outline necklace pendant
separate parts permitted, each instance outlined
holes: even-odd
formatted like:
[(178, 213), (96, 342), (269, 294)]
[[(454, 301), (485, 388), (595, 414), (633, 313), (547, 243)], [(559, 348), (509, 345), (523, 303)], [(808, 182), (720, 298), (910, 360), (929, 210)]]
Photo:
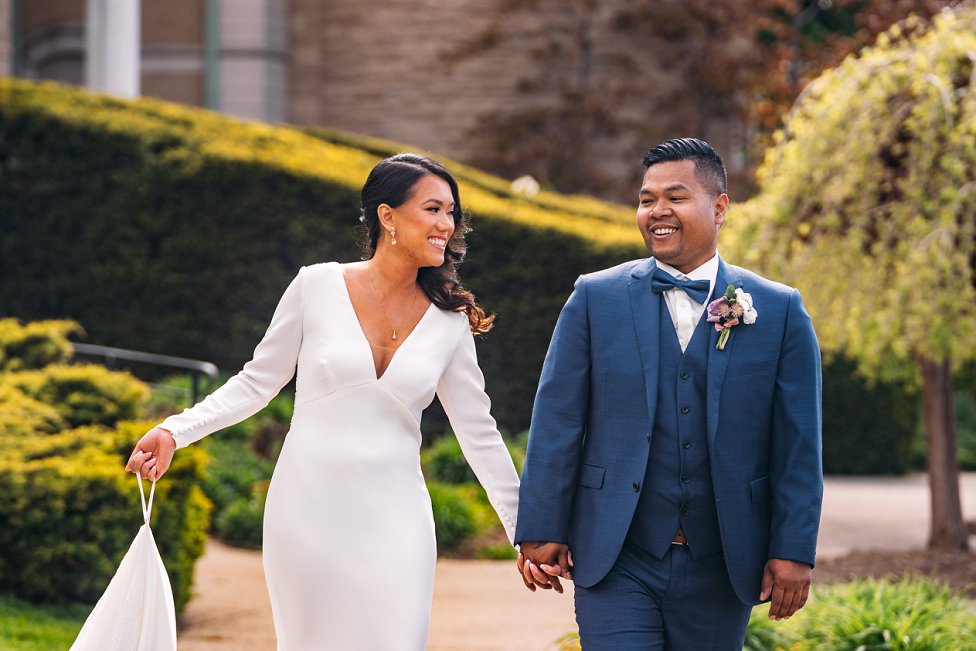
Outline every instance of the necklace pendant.
[(397, 334), (395, 328), (392, 332), (392, 340), (397, 340)]

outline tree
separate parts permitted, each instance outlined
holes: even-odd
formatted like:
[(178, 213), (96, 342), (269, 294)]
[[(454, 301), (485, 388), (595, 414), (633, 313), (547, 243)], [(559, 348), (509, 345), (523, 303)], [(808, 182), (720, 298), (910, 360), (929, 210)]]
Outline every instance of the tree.
[(976, 112), (976, 6), (937, 16), (932, 24), (911, 18), (882, 35), (874, 46), (816, 79), (793, 107), (759, 171), (759, 194), (734, 213), (729, 223), (737, 232), (732, 254), (801, 289), (825, 350), (857, 360), (861, 372), (870, 378), (897, 379), (921, 385), (932, 501), (931, 549), (967, 549), (967, 535), (961, 511), (952, 398), (953, 371), (976, 358)]
[(690, 135), (721, 141), (730, 130), (738, 134), (727, 146), (731, 181), (735, 191), (750, 191), (754, 156), (765, 139), (754, 135), (771, 133), (804, 86), (822, 70), (874, 40), (878, 33), (913, 12), (927, 18), (954, 2), (947, 0), (612, 0), (496, 0), (495, 17), (479, 35), (443, 57), (452, 62), (506, 47), (514, 22), (544, 15), (546, 30), (533, 38), (533, 65), (519, 72), (518, 87), (528, 101), (513, 110), (484, 116), (470, 136), (481, 141), (481, 154), (471, 162), (509, 178), (530, 172), (547, 185), (566, 192), (584, 192), (631, 201), (637, 180), (606, 171), (608, 157), (616, 158), (638, 149), (675, 135)]

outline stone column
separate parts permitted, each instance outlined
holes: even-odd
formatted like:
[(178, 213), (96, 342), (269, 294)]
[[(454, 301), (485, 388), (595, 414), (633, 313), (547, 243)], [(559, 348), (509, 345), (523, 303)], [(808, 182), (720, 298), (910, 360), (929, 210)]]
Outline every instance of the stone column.
[(85, 82), (88, 88), (129, 97), (137, 97), (140, 93), (140, 0), (87, 0), (87, 14)]

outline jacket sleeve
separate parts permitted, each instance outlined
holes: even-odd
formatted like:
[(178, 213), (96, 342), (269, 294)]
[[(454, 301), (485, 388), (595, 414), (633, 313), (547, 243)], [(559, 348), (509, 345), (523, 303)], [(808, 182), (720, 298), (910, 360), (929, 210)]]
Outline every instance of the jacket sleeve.
[(534, 404), (520, 494), (520, 514), (515, 541), (568, 542), (570, 515), (579, 473), (584, 436), (588, 420), (591, 378), (590, 338), (587, 308), (587, 289), (585, 280), (581, 277), (560, 313), (545, 360)]
[(518, 511), (519, 479), (509, 452), (490, 413), (490, 401), (485, 391), (483, 374), (478, 364), (474, 340), (464, 319), (464, 331), (460, 337), (452, 359), (438, 383), (437, 395), (448, 417), (466, 459), (487, 493), (490, 502), (496, 511), (510, 541), (513, 540)]
[(770, 480), (772, 503), (769, 558), (787, 559), (814, 565), (823, 491), (821, 426), (822, 418), (822, 371), (819, 345), (811, 322), (798, 292), (794, 290), (791, 296), (775, 387), (770, 462)]
[(302, 339), (304, 277), (302, 268), (285, 291), (276, 309), (268, 329), (255, 350), (252, 358), (242, 370), (198, 404), (164, 420), (159, 426), (171, 432), (180, 449), (218, 430), (242, 421), (262, 409), (294, 375)]

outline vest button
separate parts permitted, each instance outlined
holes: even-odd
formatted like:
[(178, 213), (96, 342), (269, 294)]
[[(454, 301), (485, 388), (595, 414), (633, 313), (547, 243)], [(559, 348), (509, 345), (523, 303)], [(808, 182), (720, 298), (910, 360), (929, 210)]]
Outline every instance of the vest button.
[(683, 508), (681, 511), (681, 515), (686, 516), (689, 514), (689, 509), (687, 508)]
[(681, 379), (688, 379), (689, 375), (690, 374), (686, 371), (682, 371), (680, 375)]
[(688, 475), (684, 475), (681, 479), (683, 483), (688, 483), (692, 480), (691, 479)]
[(690, 412), (690, 408), (687, 406), (682, 406), (681, 409), (681, 413), (683, 414), (687, 414)]
[(692, 445), (689, 441), (685, 441), (684, 443), (683, 441), (683, 448), (685, 449), (689, 449), (693, 446)]
[(633, 482), (633, 488), (634, 492), (639, 492), (640, 488), (640, 482), (635, 482), (637, 481)]

